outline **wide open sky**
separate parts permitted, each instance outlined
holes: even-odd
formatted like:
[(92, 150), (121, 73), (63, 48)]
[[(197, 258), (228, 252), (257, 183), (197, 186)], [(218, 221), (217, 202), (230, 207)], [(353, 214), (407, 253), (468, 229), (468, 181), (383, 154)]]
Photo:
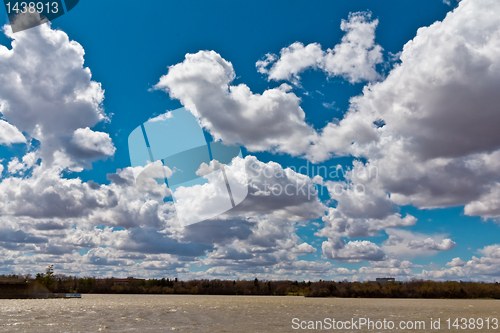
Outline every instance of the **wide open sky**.
[[(500, 277), (500, 132), (497, 127), (500, 120), (500, 3), (496, 1), (370, 1), (159, 1), (137, 2), (82, 0), (72, 11), (43, 26), (12, 34), (5, 10), (0, 10), (0, 110), (0, 273), (35, 273), (54, 263), (56, 273), (96, 276), (135, 277), (302, 279), (362, 280), (383, 277), (493, 281)], [(209, 140), (234, 142), (242, 146), (245, 166), (258, 172), (249, 172), (249, 195), (241, 205), (217, 218), (186, 227), (180, 226), (166, 185), (147, 191), (136, 186), (129, 156), (128, 135), (145, 121), (186, 105), (198, 117)], [(320, 193), (306, 196), (299, 190), (315, 183)], [(288, 185), (288, 194), (278, 190)]]

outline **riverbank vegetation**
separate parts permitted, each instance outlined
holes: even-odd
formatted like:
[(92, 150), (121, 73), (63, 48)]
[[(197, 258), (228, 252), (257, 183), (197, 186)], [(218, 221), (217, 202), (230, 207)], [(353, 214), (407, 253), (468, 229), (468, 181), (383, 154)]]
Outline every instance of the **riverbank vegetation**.
[(351, 297), (374, 298), (489, 298), (500, 299), (500, 283), (494, 283), (455, 281), (447, 281), (443, 282), (418, 280), (382, 283), (367, 281), (363, 282), (333, 281), (302, 282), (285, 280), (279, 281), (268, 281), (255, 279), (250, 281), (244, 280), (197, 280), (181, 281), (176, 278), (146, 279), (136, 279), (131, 277), (123, 279), (67, 276), (60, 274), (54, 274), (52, 267), (48, 267), (46, 272), (37, 274), (34, 278), (30, 275), (26, 276), (15, 275), (5, 276), (0, 276), (0, 280), (16, 278), (39, 281), (54, 293), (88, 293), (111, 294), (189, 294), (212, 295), (292, 295), (312, 297)]

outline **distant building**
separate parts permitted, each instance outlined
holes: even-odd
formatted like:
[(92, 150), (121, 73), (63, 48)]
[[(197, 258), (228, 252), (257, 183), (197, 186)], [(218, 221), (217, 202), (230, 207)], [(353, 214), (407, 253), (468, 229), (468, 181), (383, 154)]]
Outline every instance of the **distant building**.
[(22, 279), (11, 278), (7, 279), (0, 279), (0, 299), (36, 299), (43, 298), (41, 299), (50, 298), (79, 298), (82, 296), (79, 294), (71, 294), (61, 293), (55, 294), (51, 292), (43, 285), (39, 282), (35, 280), (31, 280), (27, 281)]
[(28, 282), (22, 279), (2, 279), (0, 282), (0, 299), (19, 298), (28, 298), (33, 293)]
[(376, 278), (376, 282), (381, 283), (395, 282), (395, 278)]
[(144, 282), (147, 280), (143, 279), (139, 279), (131, 277), (129, 277), (125, 279), (121, 279), (115, 278), (113, 280), (114, 284), (121, 285), (127, 285), (131, 283)]
[(96, 283), (96, 284), (101, 285), (109, 283), (117, 285), (128, 285), (131, 283), (139, 283), (146, 282), (146, 279), (139, 279), (131, 277), (123, 278), (117, 278), (111, 277), (113, 278), (99, 279), (95, 279)]
[(376, 278), (376, 281), (373, 282), (378, 283), (382, 283), (380, 284), (389, 283), (403, 283), (400, 281), (396, 281), (395, 278), (390, 277), (386, 277), (384, 278)]

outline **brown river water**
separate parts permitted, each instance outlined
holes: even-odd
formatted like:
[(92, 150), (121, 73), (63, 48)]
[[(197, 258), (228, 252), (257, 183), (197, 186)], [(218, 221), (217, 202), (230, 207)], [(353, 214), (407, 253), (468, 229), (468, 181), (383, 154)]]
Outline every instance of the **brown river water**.
[[(84, 295), (81, 299), (0, 300), (0, 332), (165, 332), (169, 331), (192, 332), (315, 332), (362, 332), (500, 332), (500, 300), (450, 300), (309, 298), (289, 296), (210, 296), (188, 295)], [(440, 319), (440, 330), (435, 324), (431, 328), (431, 317), (433, 322)], [(365, 326), (360, 327), (363, 317), (366, 321)], [(401, 320), (407, 326), (399, 327)], [(450, 330), (448, 326), (447, 318), (450, 318)], [(462, 318), (467, 318), (467, 325), (463, 322)], [(390, 329), (391, 321), (395, 326)], [(366, 327), (371, 320), (371, 327)]]

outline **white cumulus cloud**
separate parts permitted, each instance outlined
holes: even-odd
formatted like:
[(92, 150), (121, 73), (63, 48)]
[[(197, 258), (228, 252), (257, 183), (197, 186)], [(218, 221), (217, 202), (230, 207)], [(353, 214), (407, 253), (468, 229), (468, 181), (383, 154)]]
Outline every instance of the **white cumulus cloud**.
[(273, 150), (294, 155), (302, 154), (314, 139), (316, 135), (314, 129), (305, 122), (305, 114), (300, 105), (300, 99), (293, 93), (289, 91), (291, 87), (285, 84), (277, 88), (267, 90), (260, 94), (254, 94), (246, 84), (230, 85), (236, 76), (232, 64), (213, 51), (200, 51), (195, 54), (187, 54), (183, 62), (169, 67), (168, 73), (161, 77), (155, 88), (163, 90), (169, 94), (171, 98), (177, 99), (189, 110), (200, 119), (201, 125), (209, 131), (215, 139), (241, 144), (251, 151)]
[(282, 49), (279, 56), (272, 54), (267, 54), (265, 58), (256, 63), (257, 70), (261, 73), (268, 75), (268, 79), (277, 81), (288, 80), (298, 85), (300, 79), (299, 74), (308, 69), (319, 69), (325, 72), (329, 77), (341, 76), (352, 83), (364, 81), (374, 81), (380, 77), (376, 70), (375, 66), (383, 61), (382, 50), (381, 46), (375, 44), (375, 30), (379, 20), (370, 21), (372, 14), (364, 12), (350, 13), (348, 20), (341, 20), (341, 30), (345, 32), (341, 42), (332, 49), (322, 50), (321, 45), (317, 43), (312, 43), (305, 46), (301, 42), (296, 42)]

